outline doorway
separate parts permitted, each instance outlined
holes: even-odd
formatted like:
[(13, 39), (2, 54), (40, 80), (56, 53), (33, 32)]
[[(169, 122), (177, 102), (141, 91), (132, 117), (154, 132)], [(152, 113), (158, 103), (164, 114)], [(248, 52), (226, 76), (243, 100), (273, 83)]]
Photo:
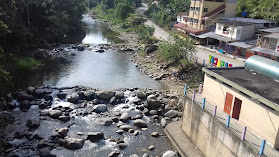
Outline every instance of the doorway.
[(242, 100), (238, 99), (240, 98), (235, 97), (234, 105), (233, 109), (232, 118), (237, 119), (238, 121), (240, 113), (241, 110)]

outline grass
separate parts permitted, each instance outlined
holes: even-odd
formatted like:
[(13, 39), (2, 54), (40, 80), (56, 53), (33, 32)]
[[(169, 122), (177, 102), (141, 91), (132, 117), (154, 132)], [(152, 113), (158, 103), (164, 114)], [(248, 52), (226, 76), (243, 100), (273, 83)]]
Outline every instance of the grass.
[(27, 71), (32, 70), (32, 69), (40, 64), (40, 61), (34, 59), (34, 58), (29, 57), (27, 58), (20, 58), (16, 59), (16, 69), (18, 70)]

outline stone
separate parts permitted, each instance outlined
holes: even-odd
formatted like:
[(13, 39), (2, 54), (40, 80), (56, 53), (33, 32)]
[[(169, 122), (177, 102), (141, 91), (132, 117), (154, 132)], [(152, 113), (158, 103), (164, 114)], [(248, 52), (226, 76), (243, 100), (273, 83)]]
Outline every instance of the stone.
[(113, 96), (110, 100), (110, 104), (115, 104), (117, 99), (116, 96)]
[(96, 105), (100, 103), (101, 102), (97, 99), (95, 99), (91, 102)]
[(51, 149), (47, 147), (45, 148), (39, 149), (39, 151), (40, 157), (50, 157), (50, 152), (51, 154), (50, 150)]
[(32, 129), (37, 129), (40, 125), (40, 120), (36, 119), (32, 119), (34, 120), (29, 120), (26, 122), (26, 126)]
[(96, 94), (97, 98), (101, 99), (102, 100), (109, 100), (114, 96), (115, 92), (113, 91), (97, 91)]
[(25, 100), (21, 102), (20, 105), (20, 109), (23, 110), (28, 110), (29, 109), (31, 105), (30, 106), (30, 101), (26, 100)]
[(69, 94), (66, 92), (59, 92), (57, 95), (58, 98), (61, 99), (65, 99), (65, 97)]
[(85, 91), (84, 94), (85, 98), (87, 101), (91, 101), (94, 100), (95, 96), (95, 91), (93, 90), (87, 90), (89, 91)]
[(110, 157), (118, 157), (120, 155), (120, 151), (116, 150), (112, 152), (107, 156)]
[(148, 101), (147, 99), (148, 107), (148, 108), (152, 110), (153, 109), (159, 109), (157, 108), (161, 107), (161, 102), (157, 100), (153, 99), (149, 99)]
[(62, 115), (62, 111), (58, 110), (53, 110), (48, 113), (49, 117), (54, 118), (52, 119), (57, 119), (58, 117)]
[(135, 117), (134, 115), (131, 119), (133, 120), (140, 119), (144, 116), (142, 115), (137, 115)]
[(66, 144), (65, 143), (65, 148), (72, 150), (76, 150), (82, 148), (84, 144), (84, 140), (83, 139), (73, 138), (65, 138)]
[(37, 88), (34, 93), (36, 97), (39, 97), (40, 98), (44, 96), (45, 92), (45, 90), (41, 88)]
[(158, 115), (158, 111), (156, 110), (151, 110), (149, 111), (150, 115)]
[(162, 156), (163, 157), (179, 157), (179, 155), (175, 152), (168, 150), (170, 151), (166, 151)]
[(20, 101), (27, 100), (31, 101), (35, 99), (34, 98), (32, 95), (28, 94), (25, 92), (20, 92), (17, 96), (17, 100)]
[(104, 112), (108, 111), (108, 109), (106, 105), (104, 104), (98, 104), (100, 105), (95, 105), (93, 108), (93, 112), (98, 113), (98, 114)]
[(165, 118), (162, 118), (161, 121), (161, 126), (165, 127), (167, 124), (167, 122)]
[(46, 139), (41, 139), (38, 143), (38, 148), (43, 148), (48, 147), (48, 145)]
[(165, 117), (172, 118), (174, 118), (178, 116), (178, 111), (174, 110), (172, 110), (168, 111), (166, 114), (165, 112)]
[(70, 120), (70, 116), (59, 116), (58, 119), (64, 122), (66, 122)]
[(121, 150), (127, 147), (129, 145), (125, 143), (121, 143), (119, 144), (118, 145), (118, 146)]
[(146, 99), (147, 95), (146, 93), (142, 92), (137, 92), (136, 96), (140, 99)]
[(151, 135), (153, 137), (159, 137), (159, 133), (157, 132), (152, 132)]
[(39, 106), (40, 109), (44, 109), (49, 107), (50, 105), (51, 107), (52, 102), (50, 101), (44, 101), (40, 103)]
[(133, 128), (129, 125), (123, 125), (119, 127), (121, 129), (125, 131), (129, 131), (127, 130), (131, 129)]
[(146, 50), (147, 55), (148, 54), (152, 53), (158, 49), (158, 45), (150, 45)]
[(154, 144), (153, 146), (152, 144), (151, 147), (150, 145), (148, 149), (150, 150), (154, 150), (155, 148)]
[(67, 95), (66, 99), (68, 100), (66, 101), (73, 103), (77, 103), (79, 100), (79, 95), (77, 93), (74, 93)]
[(16, 104), (14, 102), (10, 102), (7, 104), (7, 108), (12, 110), (12, 109), (16, 108)]
[(64, 128), (57, 129), (59, 130), (57, 131), (60, 136), (65, 137), (66, 136), (68, 132), (68, 128), (66, 127)]
[(115, 97), (118, 99), (123, 99), (124, 97), (124, 92), (122, 91), (116, 91), (115, 93)]
[(104, 120), (99, 123), (104, 126), (109, 126), (114, 122), (110, 119), (106, 119), (108, 120)]
[(26, 90), (27, 93), (31, 95), (33, 94), (36, 88), (35, 88), (31, 86), (29, 86)]
[(125, 122), (127, 122), (130, 118), (131, 120), (131, 115), (130, 117), (129, 113), (125, 112), (120, 116), (119, 120), (120, 118), (120, 121)]
[(120, 129), (121, 130), (117, 130), (116, 133), (121, 134), (125, 133), (124, 132), (124, 130)]
[(149, 155), (150, 154), (146, 153), (145, 154), (144, 153), (142, 157), (149, 157)]
[(178, 103), (178, 100), (174, 98), (175, 99), (170, 99), (168, 103), (169, 107), (172, 108), (176, 107)]
[(82, 45), (78, 45), (77, 48), (78, 51), (84, 51), (85, 49), (86, 48)]
[(129, 156), (131, 157), (140, 157), (140, 156), (136, 154), (132, 154), (132, 155)]
[(135, 136), (139, 135), (140, 131), (137, 130), (133, 133), (134, 135)]
[(102, 139), (104, 139), (104, 133), (100, 132), (88, 132), (87, 135), (87, 140), (91, 140), (89, 141), (94, 142), (101, 140)]
[(24, 129), (23, 131), (19, 131), (15, 132), (14, 136), (16, 137), (14, 138), (20, 139), (24, 137), (25, 136), (25, 132), (26, 132)]
[(128, 132), (130, 133), (134, 133), (134, 129), (129, 129)]
[(142, 101), (143, 100), (139, 98), (135, 98), (132, 102), (137, 105), (140, 105)]
[(147, 124), (144, 120), (138, 119), (137, 119), (134, 121), (134, 125), (141, 128), (147, 128)]
[(119, 122), (119, 118), (117, 117), (113, 117), (112, 120), (113, 122), (118, 123)]

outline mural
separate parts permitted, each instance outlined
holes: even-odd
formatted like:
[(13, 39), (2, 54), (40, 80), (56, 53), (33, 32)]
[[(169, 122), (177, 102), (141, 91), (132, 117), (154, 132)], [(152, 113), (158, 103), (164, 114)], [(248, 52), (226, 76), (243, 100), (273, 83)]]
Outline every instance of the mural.
[(215, 67), (232, 67), (232, 64), (230, 64), (227, 62), (223, 61), (220, 59), (216, 58), (213, 56), (209, 55), (209, 64), (211, 64)]

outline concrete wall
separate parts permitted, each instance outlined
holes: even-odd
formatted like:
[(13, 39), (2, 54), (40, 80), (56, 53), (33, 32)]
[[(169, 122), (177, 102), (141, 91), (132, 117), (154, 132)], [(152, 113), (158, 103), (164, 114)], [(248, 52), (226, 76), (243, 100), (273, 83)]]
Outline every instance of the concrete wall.
[[(225, 25), (221, 23), (217, 23), (216, 25), (216, 29), (215, 33), (219, 35), (224, 36), (228, 38), (231, 38), (235, 40), (242, 40), (251, 39), (255, 34), (255, 25), (238, 26), (228, 26), (229, 29), (234, 31), (231, 32), (230, 30), (228, 34), (223, 34), (223, 29), (225, 26)], [(218, 28), (220, 27), (221, 29)]]
[(279, 113), (254, 100), (251, 100), (250, 98), (226, 85), (207, 75), (205, 75), (203, 91), (202, 96), (209, 102), (214, 105), (218, 106), (219, 109), (222, 110), (224, 109), (225, 100), (227, 92), (234, 96), (231, 109), (233, 109), (234, 105), (233, 106), (235, 97), (239, 98), (242, 102), (241, 110), (240, 112), (239, 121), (242, 125), (247, 126), (248, 130), (255, 132), (260, 138), (265, 139), (272, 144), (275, 148), (279, 148), (279, 136), (278, 132), (279, 122)]
[(226, 4), (226, 8), (224, 17), (235, 17), (236, 15), (237, 6), (237, 2), (233, 1), (227, 1)]
[(235, 156), (242, 157), (256, 157), (258, 152), (258, 151), (253, 149), (246, 141), (241, 141), (241, 139), (228, 129), (227, 129), (225, 125), (206, 111), (202, 110), (201, 107), (191, 101), (191, 99), (186, 97), (185, 100), (184, 113), (182, 123), (182, 128), (185, 132), (191, 139), (195, 145), (199, 148), (206, 157), (237, 157)]

